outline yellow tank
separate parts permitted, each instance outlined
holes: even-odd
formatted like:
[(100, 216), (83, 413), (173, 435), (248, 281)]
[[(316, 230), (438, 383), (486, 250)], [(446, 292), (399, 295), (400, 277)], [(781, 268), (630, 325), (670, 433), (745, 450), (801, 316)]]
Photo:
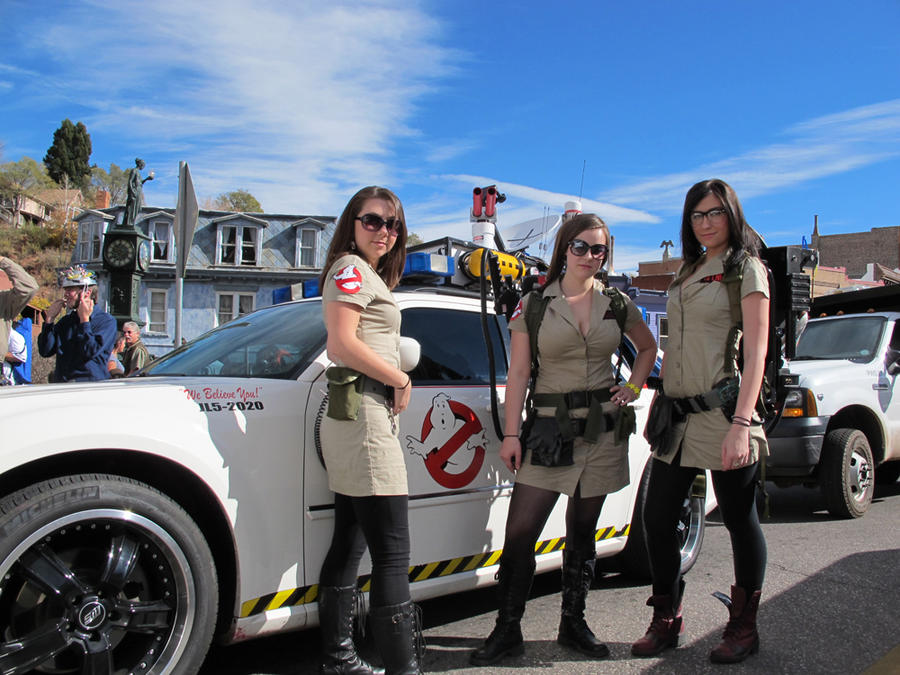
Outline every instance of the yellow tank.
[[(486, 278), (490, 279), (490, 271), (489, 266), (483, 263), (485, 253), (488, 249), (480, 248), (464, 255), (461, 267), (466, 274), (473, 279), (481, 278), (483, 268)], [(523, 262), (512, 255), (497, 251), (491, 251), (497, 258), (501, 277), (510, 277), (515, 280), (525, 275), (525, 266)]]

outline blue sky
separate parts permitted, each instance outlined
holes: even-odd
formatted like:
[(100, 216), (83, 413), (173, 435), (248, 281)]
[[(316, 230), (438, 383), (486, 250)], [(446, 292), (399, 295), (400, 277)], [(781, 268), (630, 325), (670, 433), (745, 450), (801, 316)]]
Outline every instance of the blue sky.
[(638, 261), (659, 259), (662, 239), (678, 240), (683, 193), (697, 180), (719, 176), (735, 186), (749, 220), (770, 244), (798, 243), (811, 233), (815, 214), (823, 235), (900, 225), (900, 4), (899, 0), (714, 2), (646, 0), (638, 4), (597, 0), (549, 3), (445, 1), (281, 2), (267, 0), (64, 2), (0, 0), (0, 23), (6, 27), (0, 51), (0, 162), (43, 157), (62, 119), (85, 122), (93, 141), (92, 163), (130, 167), (139, 155), (157, 175), (144, 189), (148, 205), (175, 206), (178, 160), (188, 161), (200, 201), (232, 189), (249, 189), (269, 212), (337, 215), (356, 188), (373, 183), (392, 187), (403, 200), (410, 229), (426, 238), (447, 235), (468, 238), (471, 187), (496, 183), (509, 199), (500, 208), (500, 228), (561, 211), (565, 201), (581, 194), (585, 209), (606, 218), (616, 239), (616, 270), (634, 270)]

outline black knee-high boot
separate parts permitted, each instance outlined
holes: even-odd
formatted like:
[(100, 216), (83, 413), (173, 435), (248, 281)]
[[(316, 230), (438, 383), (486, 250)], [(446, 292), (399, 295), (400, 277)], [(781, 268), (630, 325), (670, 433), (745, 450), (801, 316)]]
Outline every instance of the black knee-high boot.
[(571, 550), (567, 541), (563, 554), (562, 579), (562, 593), (561, 616), (557, 641), (561, 645), (572, 647), (585, 654), (596, 657), (604, 657), (609, 655), (609, 648), (597, 639), (586, 623), (584, 616), (587, 594), (594, 576), (595, 560), (596, 555), (593, 538), (585, 542), (577, 542)]
[(501, 558), (500, 567), (498, 571), (498, 590), (499, 608), (495, 626), (483, 645), (470, 655), (470, 662), (474, 665), (482, 666), (492, 664), (509, 655), (521, 655), (524, 651), (524, 643), (520, 624), (532, 583), (535, 567), (534, 557), (527, 560), (514, 562)]
[(421, 666), (422, 653), (424, 649), (421, 634), (421, 621), (419, 609), (411, 600), (400, 604), (380, 607), (373, 607), (370, 612), (370, 622), (375, 641), (385, 666), (386, 675), (418, 675), (422, 673)]
[(318, 590), (318, 607), (323, 646), (323, 655), (319, 671), (323, 675), (384, 675), (384, 670), (372, 667), (358, 656), (353, 640), (353, 621), (358, 590), (355, 585), (344, 587), (320, 586)]

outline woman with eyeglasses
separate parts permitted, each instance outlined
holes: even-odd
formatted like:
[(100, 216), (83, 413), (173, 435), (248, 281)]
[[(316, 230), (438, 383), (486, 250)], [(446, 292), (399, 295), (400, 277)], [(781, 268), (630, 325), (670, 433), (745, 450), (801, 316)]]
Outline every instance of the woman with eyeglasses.
[[(669, 336), (662, 367), (664, 388), (653, 400), (654, 407), (668, 399), (677, 401), (681, 411), (669, 416), (674, 437), (663, 447), (658, 444), (654, 448), (643, 519), (651, 565), (653, 618), (646, 635), (631, 646), (635, 656), (654, 656), (677, 645), (683, 628), (681, 602), (685, 583), (680, 576), (680, 545), (677, 528), (680, 507), (698, 473), (709, 468), (720, 511), (732, 543), (735, 580), (728, 605), (730, 617), (721, 642), (709, 655), (713, 663), (738, 663), (759, 649), (756, 619), (768, 552), (756, 511), (755, 496), (757, 464), (767, 452), (766, 438), (756, 408), (763, 376), (768, 337), (769, 293), (767, 273), (758, 255), (758, 237), (746, 222), (736, 192), (725, 182), (715, 179), (696, 183), (685, 196), (681, 230), (683, 263), (669, 289), (667, 308)], [(722, 406), (724, 384), (731, 382), (737, 398), (725, 396), (730, 402)], [(738, 371), (736, 344), (742, 339), (743, 364)]]
[[(520, 625), (535, 569), (535, 543), (561, 493), (567, 495), (566, 534), (562, 573), (562, 604), (557, 643), (597, 658), (608, 656), (609, 648), (595, 637), (584, 619), (586, 598), (593, 576), (596, 551), (596, 524), (606, 497), (629, 483), (628, 438), (634, 427), (633, 411), (626, 406), (638, 397), (656, 358), (656, 344), (638, 309), (628, 297), (614, 289), (606, 290), (598, 277), (607, 260), (610, 238), (606, 224), (595, 214), (579, 214), (566, 221), (558, 232), (546, 282), (541, 290), (527, 295), (513, 313), (510, 324), (511, 352), (506, 393), (504, 436), (500, 452), (501, 460), (516, 476), (506, 524), (505, 539), (498, 574), (499, 609), (495, 627), (483, 645), (469, 656), (474, 665), (490, 665), (509, 655), (523, 654), (524, 644)], [(532, 323), (540, 365), (530, 399), (535, 409), (529, 416), (526, 449), (519, 440), (523, 409), (532, 372), (532, 341), (526, 316), (532, 316), (533, 303), (546, 303), (539, 324)], [(617, 385), (611, 358), (621, 342), (623, 329), (638, 350), (630, 380)], [(547, 457), (539, 447), (559, 448), (560, 454)]]
[(320, 572), (318, 603), (323, 643), (322, 673), (383, 674), (360, 658), (353, 643), (353, 616), (357, 595), (358, 566), (367, 546), (372, 560), (370, 600), (372, 633), (388, 674), (420, 673), (417, 650), (417, 609), (411, 600), (408, 577), (410, 552), (407, 477), (404, 456), (397, 434), (397, 416), (409, 405), (412, 379), (400, 369), (399, 345), (401, 314), (390, 291), (399, 281), (405, 263), (406, 227), (402, 205), (396, 195), (385, 187), (365, 187), (353, 196), (339, 218), (320, 278), (328, 353), (335, 365), (327, 370), (329, 398), (320, 433), (330, 489), (334, 492), (334, 534)]

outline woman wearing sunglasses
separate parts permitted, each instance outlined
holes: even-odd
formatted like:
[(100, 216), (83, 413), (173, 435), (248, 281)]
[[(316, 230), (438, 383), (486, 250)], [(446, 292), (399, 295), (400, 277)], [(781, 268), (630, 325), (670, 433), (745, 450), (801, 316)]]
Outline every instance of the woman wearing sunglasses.
[[(621, 342), (621, 331), (611, 300), (598, 277), (608, 257), (609, 229), (596, 214), (580, 214), (564, 222), (558, 233), (545, 286), (525, 297), (510, 319), (511, 354), (506, 393), (504, 437), (500, 452), (503, 463), (517, 474), (508, 513), (498, 579), (499, 610), (495, 628), (482, 646), (469, 656), (474, 665), (490, 665), (509, 655), (523, 654), (524, 645), (520, 625), (535, 568), (534, 550), (537, 539), (560, 494), (567, 494), (566, 533), (562, 574), (562, 608), (557, 643), (597, 658), (608, 656), (609, 648), (594, 636), (584, 619), (586, 596), (594, 574), (596, 524), (606, 496), (629, 484), (628, 436), (633, 430), (633, 413), (625, 407), (637, 398), (656, 358), (656, 344), (637, 307), (623, 293), (620, 297), (625, 332), (638, 349), (632, 376), (624, 385), (616, 384), (611, 357)], [(525, 318), (531, 304), (549, 298), (536, 333), (540, 365), (531, 399), (537, 414), (529, 429), (545, 428), (553, 445), (562, 447), (559, 459), (537, 464), (538, 455), (530, 431), (526, 449), (520, 443), (520, 426), (531, 372), (532, 346)]]
[(370, 600), (372, 633), (388, 673), (420, 673), (415, 645), (416, 609), (410, 598), (408, 571), (410, 554), (407, 477), (404, 456), (398, 439), (396, 416), (408, 406), (411, 392), (411, 378), (399, 368), (400, 311), (390, 291), (398, 282), (404, 266), (407, 232), (402, 205), (396, 195), (385, 187), (365, 187), (352, 197), (339, 219), (319, 282), (322, 291), (328, 355), (336, 364), (327, 371), (329, 395), (328, 411), (321, 424), (321, 442), (330, 488), (335, 493), (334, 534), (320, 573), (318, 601), (324, 653), (321, 673), (381, 674), (358, 656), (353, 641), (353, 620), (359, 563), (367, 546), (372, 560)]
[[(677, 646), (683, 627), (680, 605), (685, 583), (681, 577), (677, 522), (680, 505), (698, 473), (710, 468), (716, 497), (732, 543), (736, 583), (731, 587), (730, 616), (721, 642), (709, 655), (714, 663), (740, 662), (759, 649), (756, 616), (768, 553), (755, 506), (755, 483), (758, 460), (767, 453), (767, 441), (755, 408), (759, 396), (767, 348), (769, 292), (766, 270), (757, 255), (758, 237), (746, 222), (736, 192), (724, 181), (712, 179), (695, 184), (685, 196), (681, 232), (683, 263), (668, 291), (669, 338), (662, 366), (665, 396), (690, 403), (669, 425), (676, 434), (670, 443), (655, 447), (643, 517), (651, 566), (653, 619), (645, 636), (631, 646), (634, 656), (653, 656)], [(729, 379), (739, 386), (733, 410), (722, 405), (693, 406), (691, 400), (717, 401), (708, 395)], [(742, 339), (743, 362), (739, 380), (735, 344)], [(742, 324), (743, 336), (736, 328), (736, 313)], [(652, 405), (666, 401), (659, 392)]]

